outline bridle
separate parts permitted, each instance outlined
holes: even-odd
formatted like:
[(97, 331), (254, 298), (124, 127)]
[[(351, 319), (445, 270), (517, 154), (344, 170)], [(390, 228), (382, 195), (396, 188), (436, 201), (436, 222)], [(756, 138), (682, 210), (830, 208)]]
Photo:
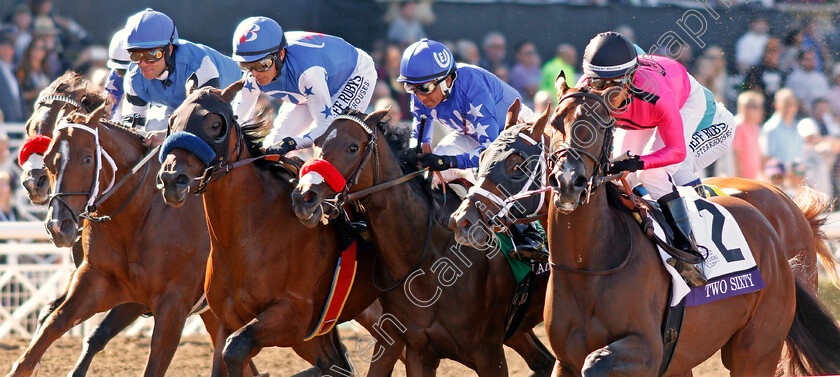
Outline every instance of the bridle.
[[(537, 168), (532, 170), (525, 183), (518, 192), (504, 199), (495, 193), (481, 187), (487, 176), (480, 177), (478, 182), (468, 190), (468, 198), (476, 195), (485, 197), (498, 207), (498, 211), (489, 218), (486, 222), (488, 224), (498, 224), (509, 225), (513, 223), (530, 222), (542, 216), (539, 212), (545, 201), (545, 192), (551, 189), (547, 185), (545, 141), (545, 135), (540, 135), (540, 141), (538, 142), (523, 132), (519, 132), (518, 137), (533, 145), (538, 147), (540, 151), (537, 162)], [(539, 195), (539, 203), (532, 212), (527, 214), (523, 217), (519, 217), (513, 221), (507, 221), (511, 209), (520, 200), (533, 196), (534, 195)], [(537, 189), (529, 190), (535, 182), (539, 182)]]
[[(610, 117), (608, 123), (604, 125), (596, 125), (604, 130), (604, 139), (600, 153), (597, 157), (582, 148), (574, 147), (567, 143), (553, 151), (551, 157), (551, 161), (554, 162), (561, 158), (571, 154), (571, 156), (579, 159), (581, 155), (589, 158), (595, 163), (595, 167), (589, 175), (584, 193), (580, 198), (579, 205), (587, 203), (589, 200), (593, 191), (599, 186), (604, 183), (621, 177), (622, 174), (609, 175), (608, 171), (611, 163), (610, 156), (613, 144), (613, 134), (611, 131), (615, 124), (614, 118)], [(604, 108), (609, 109), (608, 105), (603, 97), (585, 90), (566, 94), (561, 97), (558, 101), (558, 108), (565, 99), (573, 98), (595, 99)], [(552, 169), (550, 174), (554, 176), (560, 172), (562, 165), (557, 165)], [(551, 186), (556, 190), (558, 187)]]

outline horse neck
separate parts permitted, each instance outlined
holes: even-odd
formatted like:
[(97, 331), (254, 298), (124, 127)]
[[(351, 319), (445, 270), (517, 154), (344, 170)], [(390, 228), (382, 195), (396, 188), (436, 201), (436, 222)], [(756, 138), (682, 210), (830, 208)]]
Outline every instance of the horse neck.
[(551, 248), (551, 259), (552, 263), (580, 269), (603, 270), (616, 266), (624, 256), (627, 243), (625, 226), (634, 225), (625, 219), (623, 226), (619, 216), (626, 216), (609, 207), (606, 188), (602, 185), (593, 192), (588, 203), (582, 205), (575, 209), (572, 213), (565, 215), (558, 212), (552, 203), (549, 209), (547, 231)]
[[(426, 244), (427, 227), (430, 208), (430, 200), (409, 181), (393, 187), (373, 194), (362, 203), (366, 211), (371, 234), (373, 238), (381, 259), (394, 278), (405, 276), (419, 260)], [(401, 176), (402, 172), (398, 164), (397, 158), (388, 146), (379, 149), (380, 172), (376, 183), (381, 183)], [(438, 225), (433, 222), (433, 227)]]
[[(159, 166), (155, 166), (156, 162), (147, 162), (149, 171), (144, 180), (144, 172), (146, 168), (141, 169), (130, 177), (126, 177), (132, 169), (146, 154), (146, 148), (140, 138), (126, 130), (120, 130), (108, 125), (100, 123), (98, 127), (100, 141), (103, 151), (108, 153), (114, 159), (117, 169), (113, 184), (115, 185), (125, 178), (127, 180), (108, 199), (102, 202), (97, 212), (100, 215), (111, 215), (121, 207), (126, 201), (130, 201), (125, 207), (120, 216), (115, 216), (114, 221), (124, 219), (136, 224), (137, 220), (150, 207), (152, 199), (157, 195), (154, 180), (148, 178), (153, 176)], [(103, 154), (102, 161), (103, 168), (100, 179), (101, 185), (100, 197), (105, 194), (112, 175), (112, 167)], [(138, 185), (143, 185), (134, 197), (130, 197)]]

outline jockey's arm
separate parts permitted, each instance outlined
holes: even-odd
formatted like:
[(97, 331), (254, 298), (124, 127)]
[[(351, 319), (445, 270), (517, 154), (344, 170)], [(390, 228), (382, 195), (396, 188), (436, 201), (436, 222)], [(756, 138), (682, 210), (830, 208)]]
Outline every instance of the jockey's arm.
[[(462, 110), (465, 124), (465, 128), (469, 129), (479, 145), (476, 148), (456, 156), (459, 169), (475, 168), (479, 166), (479, 161), (480, 153), (490, 145), (498, 136), (503, 124), (497, 117), (495, 110), (496, 103), (487, 90), (478, 90), (473, 92), (465, 109)], [(471, 124), (471, 127), (467, 127), (466, 124)]]
[(683, 121), (676, 102), (671, 97), (661, 97), (655, 106), (658, 113), (656, 118), (657, 130), (663, 142), (664, 146), (650, 154), (640, 156), (646, 169), (662, 167), (680, 163), (686, 159), (687, 151)]
[(247, 124), (255, 120), (255, 115), (256, 107), (261, 91), (256, 81), (249, 71), (243, 74), (242, 79), (246, 80), (242, 90), (237, 93), (232, 102), (234, 113), (239, 121), (240, 124)]
[(316, 125), (312, 130), (305, 134), (294, 138), (298, 149), (311, 147), (315, 139), (321, 136), (328, 128), (335, 116), (340, 115), (333, 112), (331, 98), (327, 82), (327, 73), (323, 67), (315, 66), (308, 69), (301, 75), (298, 83), (300, 93), (303, 93), (307, 98), (306, 105), (311, 117)]
[[(431, 143), (434, 131), (434, 120), (427, 112), (425, 107), (416, 106), (417, 101), (415, 96), (412, 95), (411, 99), (412, 119), (412, 129), (411, 138), (409, 144), (410, 148), (416, 148), (418, 140), (421, 140), (421, 144), (426, 144), (431, 145)], [(422, 140), (417, 138), (420, 132), (420, 120), (422, 116), (426, 116), (426, 123), (423, 130)]]

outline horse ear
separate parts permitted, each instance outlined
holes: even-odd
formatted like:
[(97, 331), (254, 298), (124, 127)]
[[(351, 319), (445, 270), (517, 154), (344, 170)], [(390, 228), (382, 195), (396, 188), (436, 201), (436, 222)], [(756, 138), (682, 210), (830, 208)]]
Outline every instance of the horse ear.
[(557, 77), (555, 81), (555, 90), (556, 88), (558, 98), (562, 97), (569, 88), (567, 84), (565, 74), (563, 70), (561, 70)]
[(543, 134), (546, 126), (548, 122), (549, 115), (551, 107), (551, 101), (548, 102), (544, 111), (537, 120), (532, 127), (532, 136), (536, 139), (537, 136)]
[(107, 105), (104, 101), (100, 106), (91, 112), (87, 119), (85, 123), (89, 125), (95, 125), (99, 123), (103, 116), (106, 112), (106, 107)]
[(517, 97), (514, 102), (510, 106), (507, 112), (506, 122), (504, 128), (506, 129), (516, 124), (517, 124), (519, 111), (520, 111), (520, 101)]
[(188, 79), (185, 85), (187, 98), (188, 97), (189, 97), (196, 88), (195, 89), (195, 84), (196, 84), (194, 80), (190, 80)]
[(388, 114), (388, 109), (383, 109), (385, 110), (380, 110), (372, 113), (367, 116), (364, 120), (366, 124), (371, 125), (375, 125), (381, 122), (384, 117)]
[(233, 100), (234, 96), (242, 89), (245, 83), (245, 79), (241, 79), (228, 86), (227, 88), (223, 89), (221, 94), (224, 100), (229, 103)]

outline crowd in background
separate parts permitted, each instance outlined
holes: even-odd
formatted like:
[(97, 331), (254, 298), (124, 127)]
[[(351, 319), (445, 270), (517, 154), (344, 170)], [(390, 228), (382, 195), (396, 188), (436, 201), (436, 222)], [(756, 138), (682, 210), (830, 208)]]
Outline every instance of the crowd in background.
[[(734, 56), (728, 55), (718, 46), (685, 46), (677, 58), (695, 78), (736, 114), (738, 125), (731, 152), (708, 169), (706, 175), (737, 176), (774, 182), (792, 196), (800, 185), (807, 184), (835, 197), (840, 196), (840, 43), (840, 26), (811, 18), (802, 18), (788, 30), (771, 35), (767, 19), (757, 18), (750, 21), (748, 32), (737, 37)], [(68, 68), (84, 74), (95, 84), (104, 86), (108, 75), (106, 46), (93, 44), (85, 30), (72, 20), (57, 13), (51, 0), (34, 0), (18, 5), (0, 21), (0, 122), (24, 122), (30, 115), (39, 92)], [(556, 102), (554, 80), (561, 69), (571, 85), (578, 81), (582, 51), (563, 41), (557, 41), (555, 51), (538, 51), (534, 41), (509, 41), (503, 33), (494, 31), (486, 34), (481, 40), (457, 39), (442, 40), (455, 55), (457, 61), (482, 67), (498, 76), (520, 92), (526, 104), (540, 113), (549, 101)], [(398, 126), (410, 126), (409, 96), (397, 80), (401, 55), (406, 46), (426, 36), (425, 28), (434, 23), (433, 2), (393, 2), (384, 16), (390, 27), (370, 53), (376, 63), (379, 77), (369, 111), (391, 107), (392, 116)], [(8, 136), (0, 134), (0, 221), (20, 218), (11, 204), (11, 192), (18, 187), (8, 148)], [(273, 114), (279, 105), (267, 97), (261, 102), (265, 114)], [(633, 40), (633, 30), (624, 24), (612, 28)], [(652, 5), (652, 0), (621, 0), (631, 5)], [(600, 0), (568, 0), (561, 3), (598, 4)], [(773, 0), (754, 2), (752, 6), (770, 6)], [(552, 54), (546, 62), (540, 58)]]

